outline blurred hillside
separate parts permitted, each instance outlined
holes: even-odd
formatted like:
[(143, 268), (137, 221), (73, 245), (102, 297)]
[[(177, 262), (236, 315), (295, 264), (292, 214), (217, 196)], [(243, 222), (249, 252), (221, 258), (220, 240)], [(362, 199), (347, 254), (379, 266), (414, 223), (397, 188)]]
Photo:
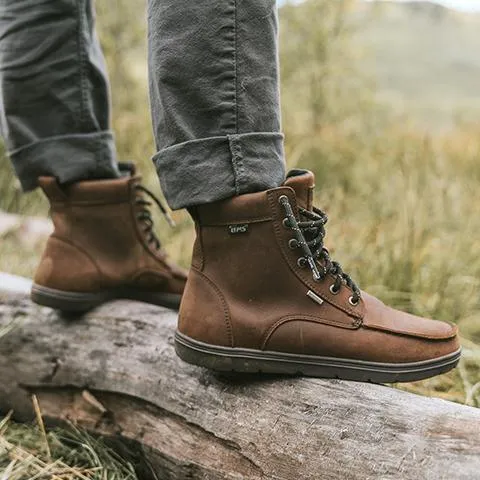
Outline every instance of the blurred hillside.
[(463, 13), (429, 2), (374, 2), (357, 4), (352, 16), (353, 21), (357, 28), (357, 46), (363, 50), (364, 56), (363, 70), (377, 80), (377, 98), (394, 108), (395, 113), (412, 116), (419, 125), (429, 128), (440, 128), (451, 127), (456, 119), (478, 119), (480, 112), (480, 14)]

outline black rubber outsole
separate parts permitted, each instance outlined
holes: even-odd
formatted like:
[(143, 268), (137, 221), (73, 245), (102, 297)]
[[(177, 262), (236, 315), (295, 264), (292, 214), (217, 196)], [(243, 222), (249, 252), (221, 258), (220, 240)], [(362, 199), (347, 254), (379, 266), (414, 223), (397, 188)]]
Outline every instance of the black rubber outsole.
[(147, 292), (143, 292), (127, 289), (123, 289), (93, 293), (83, 293), (58, 290), (34, 284), (31, 290), (31, 298), (34, 303), (61, 311), (75, 313), (86, 312), (93, 309), (106, 302), (116, 299), (126, 299), (135, 300), (166, 307), (175, 310), (179, 309), (181, 299), (181, 295), (167, 293)]
[(239, 348), (222, 347), (208, 344), (191, 339), (177, 331), (175, 335), (175, 347), (177, 355), (186, 362), (220, 372), (255, 373), (308, 376), (322, 378), (336, 378), (344, 380), (378, 383), (392, 383), (417, 381), (444, 373), (452, 369), (458, 364), (461, 354), (461, 349), (442, 357), (426, 361), (394, 364), (362, 361), (358, 360), (328, 357), (291, 354), (286, 353)]

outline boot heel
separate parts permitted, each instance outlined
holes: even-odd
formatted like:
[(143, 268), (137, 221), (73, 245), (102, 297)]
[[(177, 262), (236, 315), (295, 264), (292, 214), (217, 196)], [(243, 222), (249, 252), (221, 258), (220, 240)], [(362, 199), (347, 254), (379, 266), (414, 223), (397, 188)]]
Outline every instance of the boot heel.
[[(209, 346), (200, 342), (196, 342), (176, 330), (175, 337), (175, 350), (177, 355), (184, 361), (190, 364), (203, 367), (220, 372), (231, 372), (239, 369), (237, 359), (228, 354), (222, 354), (216, 351), (220, 350), (213, 345)], [(240, 370), (245, 371), (242, 367)]]
[(53, 289), (36, 284), (33, 284), (31, 292), (31, 300), (36, 304), (67, 312), (85, 312), (92, 309), (110, 299), (111, 297), (108, 292), (92, 293), (86, 293), (72, 292)]

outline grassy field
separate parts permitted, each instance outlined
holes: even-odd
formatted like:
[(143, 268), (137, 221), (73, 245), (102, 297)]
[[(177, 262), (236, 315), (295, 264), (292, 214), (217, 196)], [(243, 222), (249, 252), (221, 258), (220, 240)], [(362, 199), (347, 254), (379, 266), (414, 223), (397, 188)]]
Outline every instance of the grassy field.
[[(282, 90), (288, 166), (313, 169), (317, 177), (317, 205), (329, 214), (327, 244), (335, 256), (364, 289), (407, 311), (458, 323), (465, 351), (459, 368), (450, 374), (400, 387), (406, 390), (480, 407), (480, 145), (480, 127), (475, 122), (455, 121), (455, 112), (470, 103), (475, 113), (474, 90), (466, 86), (473, 79), (442, 55), (452, 51), (439, 48), (431, 62), (450, 64), (450, 81), (459, 86), (457, 94), (438, 69), (423, 68), (417, 60), (411, 70), (394, 58), (408, 59), (408, 49), (418, 44), (404, 37), (410, 11), (396, 10), (369, 31), (351, 30), (350, 17), (359, 13), (354, 1), (316, 1), (297, 7), (287, 6), (282, 9)], [(153, 152), (144, 74), (143, 29), (141, 21), (125, 30), (123, 20), (139, 3), (135, 0), (118, 0), (116, 10), (109, 9), (107, 0), (99, 1), (101, 34), (113, 76), (114, 122), (122, 158), (136, 158), (150, 188), (159, 188), (149, 157)], [(71, 432), (50, 432), (53, 458), (84, 469), (97, 468), (94, 473), (60, 478), (134, 478), (127, 465), (118, 463), (114, 454), (98, 457), (99, 445), (84, 439), (72, 445)], [(0, 159), (0, 209), (31, 215), (47, 215), (47, 204), (38, 192), (22, 195), (5, 158)], [(11, 460), (10, 445), (19, 446), (46, 462), (45, 441), (38, 429), (5, 422), (0, 426), (0, 478)], [(13, 234), (0, 238), (0, 270), (31, 277), (43, 244), (19, 243)], [(175, 260), (188, 267), (193, 231), (189, 218), (184, 212), (173, 212), (179, 228), (172, 230), (158, 217), (157, 225), (162, 239)], [(430, 22), (446, 38), (476, 39), (464, 17), (430, 17), (434, 11), (428, 6), (417, 15), (411, 31), (419, 36)], [(402, 118), (382, 100), (390, 90), (403, 108)], [(463, 50), (462, 62), (474, 71), (480, 67), (471, 50)], [(426, 33), (419, 57), (424, 59), (435, 44)], [(366, 49), (378, 59), (373, 67), (364, 62)], [(120, 477), (118, 472), (128, 470), (130, 476)], [(378, 35), (385, 40), (379, 51)], [(402, 71), (410, 82), (401, 81)], [(435, 120), (438, 116), (442, 129), (438, 129)], [(30, 478), (19, 475), (10, 479)]]

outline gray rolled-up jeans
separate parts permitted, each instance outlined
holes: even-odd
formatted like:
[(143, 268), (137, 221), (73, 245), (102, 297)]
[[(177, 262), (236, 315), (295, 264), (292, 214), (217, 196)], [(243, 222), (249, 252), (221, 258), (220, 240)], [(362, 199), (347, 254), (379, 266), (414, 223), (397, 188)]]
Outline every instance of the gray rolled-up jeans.
[[(241, 194), (279, 186), (285, 175), (282, 134), (280, 128), (277, 33), (278, 26), (275, 0), (148, 0), (149, 41), (148, 45), (151, 109), (157, 150), (154, 159), (164, 193), (172, 209), (176, 209), (215, 201)], [(119, 173), (113, 136), (110, 126), (110, 104), (108, 78), (102, 53), (95, 30), (92, 0), (0, 0), (0, 69), (1, 131), (16, 172), (24, 190), (36, 188), (38, 176), (50, 175), (65, 183), (88, 179), (117, 177)]]

